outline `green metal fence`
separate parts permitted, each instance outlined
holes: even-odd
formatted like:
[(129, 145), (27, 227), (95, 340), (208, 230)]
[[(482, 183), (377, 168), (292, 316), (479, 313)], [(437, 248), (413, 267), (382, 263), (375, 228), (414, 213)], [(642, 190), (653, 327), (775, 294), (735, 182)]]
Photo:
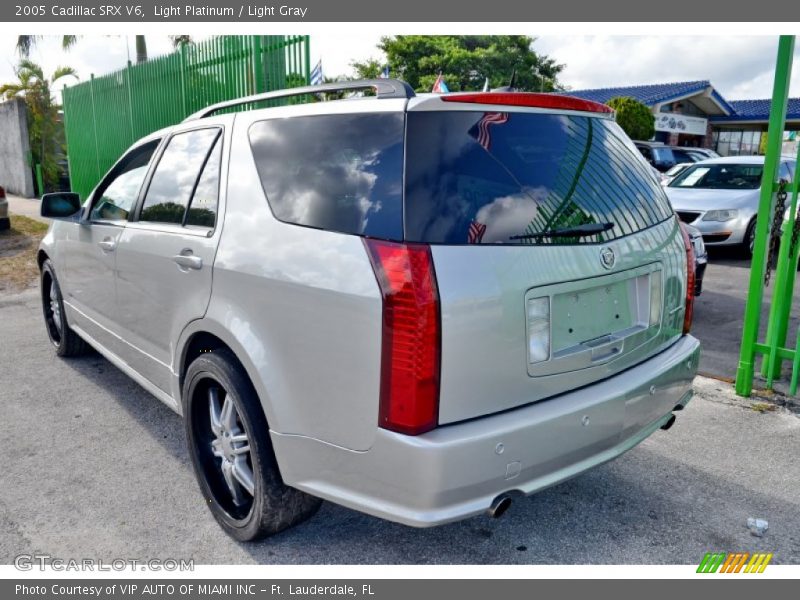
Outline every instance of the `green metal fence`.
[(308, 36), (221, 36), (195, 44), (184, 45), (174, 53), (149, 60), (100, 77), (91, 76), (89, 81), (64, 89), (63, 100), (67, 146), (72, 190), (85, 198), (108, 169), (134, 141), (156, 130), (177, 123), (190, 114), (210, 104), (266, 91), (309, 84), (310, 65)]

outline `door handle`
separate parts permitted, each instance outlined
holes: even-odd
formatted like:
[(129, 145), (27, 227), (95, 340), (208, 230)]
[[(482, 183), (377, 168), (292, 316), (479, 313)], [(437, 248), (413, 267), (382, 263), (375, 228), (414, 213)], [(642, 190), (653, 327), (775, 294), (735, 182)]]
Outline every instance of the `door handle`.
[(202, 258), (198, 256), (194, 256), (191, 250), (187, 249), (180, 254), (173, 256), (172, 260), (184, 270), (191, 269), (198, 270), (202, 268), (203, 264)]
[(98, 242), (98, 246), (105, 252), (113, 252), (116, 247), (116, 241), (109, 237), (105, 237), (102, 241)]

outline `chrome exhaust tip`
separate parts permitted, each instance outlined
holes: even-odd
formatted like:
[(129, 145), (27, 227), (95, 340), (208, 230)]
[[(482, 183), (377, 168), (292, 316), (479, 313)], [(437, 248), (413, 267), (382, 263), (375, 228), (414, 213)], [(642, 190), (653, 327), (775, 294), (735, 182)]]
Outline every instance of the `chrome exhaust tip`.
[(488, 514), (493, 518), (500, 518), (510, 507), (512, 503), (511, 497), (505, 494), (501, 494), (493, 500), (488, 510)]

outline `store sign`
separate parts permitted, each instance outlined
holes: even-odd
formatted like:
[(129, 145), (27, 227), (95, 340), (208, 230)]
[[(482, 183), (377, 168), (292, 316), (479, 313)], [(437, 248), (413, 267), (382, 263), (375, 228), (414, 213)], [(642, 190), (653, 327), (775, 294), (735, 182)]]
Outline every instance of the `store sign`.
[(662, 132), (692, 134), (695, 135), (706, 135), (707, 131), (707, 119), (703, 118), (670, 113), (658, 113), (655, 117), (655, 129)]

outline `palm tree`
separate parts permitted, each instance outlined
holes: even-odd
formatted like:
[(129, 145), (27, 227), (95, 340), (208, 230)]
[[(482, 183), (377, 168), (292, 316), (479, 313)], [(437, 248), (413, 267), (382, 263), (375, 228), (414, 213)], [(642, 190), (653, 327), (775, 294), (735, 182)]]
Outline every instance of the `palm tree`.
[[(17, 42), (17, 50), (21, 57), (28, 58), (32, 49), (43, 36), (25, 35), (19, 35)], [(136, 63), (146, 62), (148, 58), (146, 40), (144, 35), (135, 35)], [(169, 36), (175, 48), (187, 43), (192, 43), (192, 38), (188, 35), (175, 35)], [(66, 35), (62, 37), (62, 48), (66, 50), (70, 49), (77, 41), (78, 36), (72, 35)]]
[(55, 152), (58, 142), (58, 113), (59, 107), (56, 103), (51, 91), (56, 81), (68, 76), (77, 77), (76, 71), (70, 67), (58, 67), (49, 78), (45, 76), (41, 66), (27, 59), (22, 59), (15, 70), (18, 81), (0, 85), (0, 97), (7, 100), (17, 97), (22, 97), (26, 103), (30, 144), (34, 162), (41, 165), (46, 186), (54, 183), (58, 175)]

